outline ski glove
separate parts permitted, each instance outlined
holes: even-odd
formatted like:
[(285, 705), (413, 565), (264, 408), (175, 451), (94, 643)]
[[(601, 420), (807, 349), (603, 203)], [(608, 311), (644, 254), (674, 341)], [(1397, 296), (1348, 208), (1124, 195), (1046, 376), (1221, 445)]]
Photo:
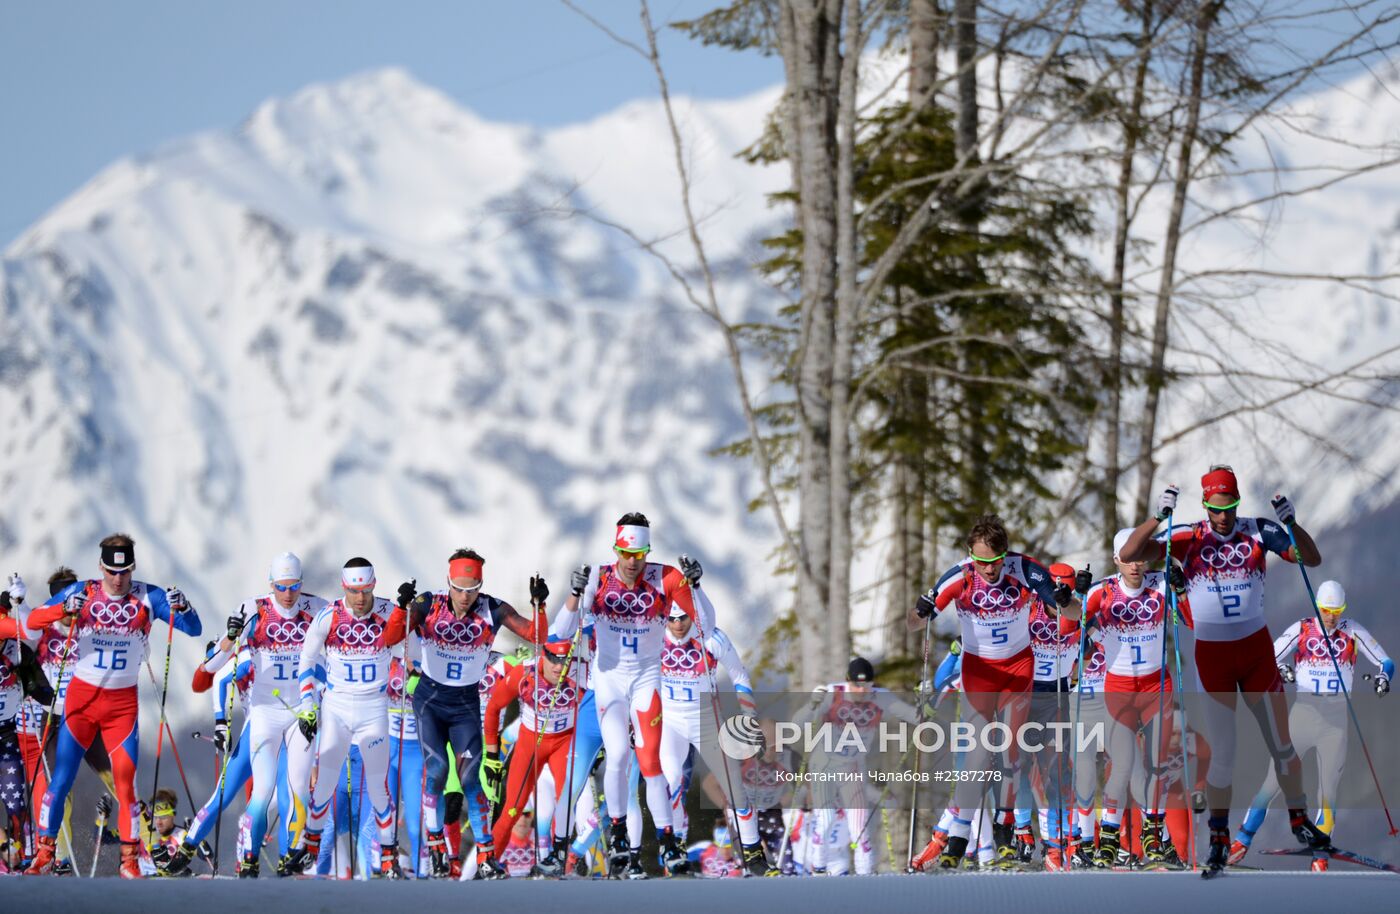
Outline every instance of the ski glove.
[(408, 676), (405, 681), (404, 693), (411, 697), (414, 693), (421, 679), (421, 675), (419, 671), (415, 669)]
[(1154, 517), (1160, 523), (1175, 511), (1179, 494), (1179, 487), (1173, 484), (1168, 486), (1159, 497), (1157, 509)]
[(572, 571), (570, 577), (571, 594), (577, 597), (581, 597), (587, 587), (591, 570), (589, 565), (582, 565)]
[(504, 779), (504, 766), (498, 749), (497, 751), (484, 753), (481, 764), (480, 775), (480, 782), (483, 793), (490, 804), (495, 805), (500, 802), (501, 786)]
[(537, 575), (531, 577), (529, 587), (532, 604), (543, 605), (549, 596), (549, 589), (543, 577)]
[(178, 613), (182, 613), (188, 611), (190, 607), (186, 597), (178, 586), (166, 588), (166, 594), (167, 600), (172, 611)]
[(300, 731), (309, 743), (313, 742), (316, 736), (318, 726), (317, 713), (314, 707), (306, 706), (304, 710), (299, 710), (296, 715)]
[(1382, 674), (1375, 677), (1375, 690), (1377, 695), (1382, 696), (1386, 695), (1390, 690), (1390, 678)]
[(399, 587), (397, 593), (397, 605), (402, 609), (406, 610), (409, 603), (412, 602), (416, 595), (416, 578), (409, 582), (402, 583)]
[(1069, 585), (1062, 583), (1057, 583), (1054, 588), (1054, 596), (1055, 602), (1058, 607), (1068, 607), (1073, 601), (1073, 590)]
[(921, 619), (929, 619), (938, 612), (935, 600), (935, 591), (931, 589), (925, 593), (919, 596), (916, 602), (915, 611), (916, 615)]
[(240, 636), (246, 624), (247, 620), (244, 613), (242, 611), (237, 615), (230, 615), (226, 621), (226, 634), (229, 641), (236, 642)]
[(1292, 526), (1296, 520), (1296, 511), (1287, 497), (1281, 494), (1276, 494), (1271, 501), (1273, 507), (1277, 518), (1282, 525), (1286, 526)]
[(87, 594), (81, 590), (70, 595), (65, 601), (65, 614), (71, 617), (75, 617), (80, 614), (87, 601)]
[(8, 594), (11, 600), (12, 604), (17, 604), (22, 603), (27, 595), (27, 586), (17, 571), (11, 575), (8, 581)]
[(1278, 669), (1282, 680), (1286, 683), (1293, 683), (1296, 679), (1295, 671), (1291, 665), (1283, 664), (1279, 664)]
[(217, 753), (223, 753), (227, 750), (229, 727), (227, 722), (220, 721), (215, 723), (214, 729), (213, 742), (214, 748)]
[(1087, 594), (1093, 582), (1093, 576), (1088, 565), (1077, 572), (1076, 571), (1074, 589), (1076, 594), (1082, 596)]
[(105, 824), (108, 820), (111, 814), (113, 806), (111, 797), (105, 793), (96, 801), (96, 815), (98, 820)]
[(703, 574), (703, 569), (700, 562), (687, 554), (681, 554), (678, 560), (679, 567), (684, 577), (693, 585), (699, 582)]
[(1168, 578), (1169, 584), (1173, 592), (1178, 596), (1184, 596), (1186, 592), (1186, 578), (1183, 569), (1179, 566), (1173, 563), (1168, 572)]

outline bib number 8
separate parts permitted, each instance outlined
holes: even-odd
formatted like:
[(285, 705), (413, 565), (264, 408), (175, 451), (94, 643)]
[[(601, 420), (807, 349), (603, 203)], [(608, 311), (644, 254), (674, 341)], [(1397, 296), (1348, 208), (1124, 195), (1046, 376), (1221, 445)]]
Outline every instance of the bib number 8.
[(445, 672), (446, 678), (453, 680), (460, 680), (463, 675), (463, 663), (456, 661), (451, 661), (447, 663)]

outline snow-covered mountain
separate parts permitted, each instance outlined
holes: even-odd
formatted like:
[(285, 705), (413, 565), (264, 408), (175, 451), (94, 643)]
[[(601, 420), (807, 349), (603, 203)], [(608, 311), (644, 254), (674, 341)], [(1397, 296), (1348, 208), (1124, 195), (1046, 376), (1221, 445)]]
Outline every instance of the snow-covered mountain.
[[(375, 561), (388, 588), (408, 576), (433, 586), (452, 547), (471, 543), (488, 554), (488, 587), (523, 603), (526, 575), (542, 570), (561, 592), (569, 566), (606, 557), (611, 522), (631, 508), (653, 516), (660, 555), (699, 551), (726, 627), (753, 632), (782, 597), (765, 559), (777, 538), (766, 516), (744, 510), (756, 487), (748, 465), (708, 453), (743, 432), (717, 333), (687, 301), (663, 266), (604, 222), (627, 225), (686, 263), (668, 134), (657, 102), (636, 102), (590, 122), (548, 131), (485, 122), (399, 69), (382, 69), (270, 100), (235, 128), (202, 134), (113, 164), (18, 239), (3, 256), (4, 334), (0, 338), (0, 556), (35, 580), (60, 561), (89, 572), (99, 535), (120, 528), (136, 535), (144, 576), (186, 587), (210, 624), (261, 583), (269, 556), (288, 547), (303, 554), (316, 589), (331, 591), (343, 558), (362, 553)], [(1268, 421), (1219, 443), (1194, 435), (1164, 451), (1160, 479), (1194, 480), (1209, 461), (1233, 462), (1257, 500), (1280, 487), (1295, 495), (1306, 522), (1327, 528), (1396, 501), (1400, 443), (1383, 414), (1306, 396), (1293, 401), (1301, 433)], [(1190, 235), (1181, 257), (1186, 266), (1375, 275), (1395, 272), (1400, 192), (1384, 168), (1313, 195), (1281, 200), (1265, 237), (1224, 220)], [(730, 102), (680, 103), (697, 201), (730, 318), (770, 314), (777, 297), (747, 267), (761, 238), (782, 218), (764, 199), (787, 183), (785, 168), (756, 168), (733, 157), (757, 135), (777, 90)], [(1275, 291), (1211, 307), (1183, 301), (1173, 331), (1196, 349), (1266, 373), (1272, 355), (1230, 327), (1237, 320), (1322, 367), (1400, 343), (1389, 303), (1358, 288), (1277, 282)], [(1315, 128), (1383, 148), (1400, 133), (1394, 74), (1378, 89), (1369, 75), (1299, 104)], [(1233, 172), (1267, 161), (1338, 166), (1347, 152), (1296, 131), (1241, 143)], [(1182, 428), (1228, 402), (1226, 390), (1204, 378), (1170, 389), (1167, 427)], [(1262, 193), (1262, 176), (1201, 184), (1200, 198), (1216, 206)], [(858, 556), (857, 587), (879, 576), (885, 546), (879, 537)], [(1363, 466), (1340, 466), (1325, 441), (1365, 440)], [(1155, 197), (1144, 206), (1143, 232), (1160, 222), (1166, 207)], [(1279, 179), (1284, 185), (1319, 180), (1306, 169)]]

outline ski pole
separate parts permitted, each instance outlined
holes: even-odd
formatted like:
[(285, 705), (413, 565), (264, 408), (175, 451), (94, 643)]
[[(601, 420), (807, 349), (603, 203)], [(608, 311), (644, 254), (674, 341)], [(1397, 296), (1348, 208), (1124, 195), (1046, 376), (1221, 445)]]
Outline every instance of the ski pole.
[[(1346, 703), (1350, 718), (1358, 736), (1389, 827), (1389, 835), (1393, 837), (1400, 833), (1393, 820), (1363, 734), (1330, 637), (1324, 639)], [(1296, 563), (1301, 572), (1315, 619), (1320, 629), (1326, 631), (1311, 583), (1301, 558), (1292, 522), (1284, 525), (1289, 537)]]
[[(161, 688), (161, 696), (158, 732), (158, 740), (150, 807), (153, 811), (155, 794), (159, 787), (159, 776), (164, 735), (166, 728), (166, 716), (165, 711), (168, 689), (171, 656), (173, 645), (174, 617), (174, 607), (167, 607), (170, 615), (167, 619), (167, 641), (164, 664), (164, 684)], [(194, 808), (192, 793), (188, 798), (192, 808)], [(174, 743), (173, 732), (171, 736), (172, 748)], [(146, 668), (150, 671), (149, 662)]]
[(107, 804), (101, 803), (98, 807), (98, 813), (95, 824), (95, 831), (94, 850), (88, 878), (94, 878), (98, 862), (103, 835), (107, 823), (108, 813)]
[[(216, 783), (217, 806), (215, 831), (214, 854), (212, 866), (214, 876), (218, 877), (221, 843), (222, 816), (224, 811), (224, 784), (229, 763), (230, 754), (226, 734), (223, 753), (216, 752), (216, 758), (222, 753), (223, 757), (219, 769), (219, 776)], [(225, 727), (232, 717), (232, 702), (233, 692), (237, 685), (237, 661), (235, 656), (234, 678), (225, 697)]]
[[(175, 761), (187, 799), (192, 809), (199, 809), (198, 805), (194, 801), (172, 729), (169, 724), (165, 714), (165, 703), (163, 698), (160, 713), (160, 730), (167, 733), (172, 747), (172, 755)], [(147, 660), (145, 666), (154, 687), (157, 685), (152, 668)], [(158, 736), (158, 750), (155, 773), (157, 778), (157, 790), (160, 756), (160, 742)], [(168, 687), (168, 666), (165, 680)], [(150, 808), (154, 808), (153, 803)]]
[[(64, 668), (70, 656), (73, 640), (79, 621), (82, 608), (86, 603), (86, 596), (78, 607), (68, 625), (68, 631), (58, 665), (57, 680), (53, 685), (54, 694), (50, 701), (39, 745), (39, 757), (42, 762), (47, 747), (50, 729), (56, 716), (55, 709), (59, 695), (67, 691), (64, 682)], [(38, 773), (44, 766), (36, 765), (34, 774), (30, 779), (27, 792), (30, 798), (31, 810), (33, 807), (33, 791), (38, 779)], [(69, 600), (83, 592), (79, 590), (78, 594), (70, 595)], [(35, 824), (37, 832), (37, 818)]]
[[(907, 853), (905, 861), (906, 869), (911, 865), (914, 855), (913, 848), (917, 829), (919, 782), (919, 777), (922, 766), (922, 751), (916, 755), (914, 762), (914, 777), (911, 789), (911, 802)], [(932, 616), (925, 620), (922, 653), (922, 672), (919, 688), (921, 700), (925, 692), (932, 689), (932, 683), (929, 682), (930, 651)]]

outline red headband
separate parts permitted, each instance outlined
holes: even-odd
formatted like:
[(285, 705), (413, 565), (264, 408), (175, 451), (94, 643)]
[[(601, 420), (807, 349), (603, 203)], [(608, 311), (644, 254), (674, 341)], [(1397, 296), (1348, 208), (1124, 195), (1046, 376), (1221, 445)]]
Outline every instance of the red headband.
[(1239, 491), (1236, 477), (1232, 470), (1225, 468), (1219, 468), (1209, 472), (1202, 477), (1201, 482), (1203, 493), (1203, 497), (1207, 499), (1216, 494), (1223, 494), (1233, 498), (1239, 498)]
[(484, 560), (464, 557), (453, 559), (449, 563), (449, 578), (472, 578), (478, 580), (483, 580), (483, 568)]

